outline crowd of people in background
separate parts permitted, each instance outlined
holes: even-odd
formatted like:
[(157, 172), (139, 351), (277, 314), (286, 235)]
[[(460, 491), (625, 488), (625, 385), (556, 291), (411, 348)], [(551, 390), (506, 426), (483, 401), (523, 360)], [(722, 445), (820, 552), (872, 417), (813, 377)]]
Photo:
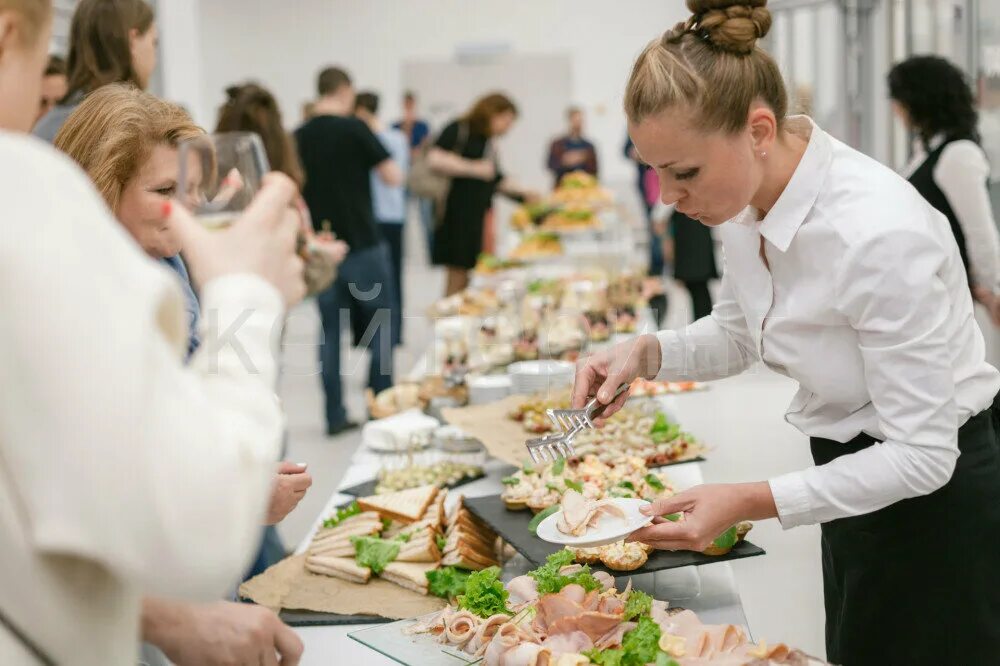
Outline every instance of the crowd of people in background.
[[(538, 197), (502, 169), (496, 144), (518, 121), (519, 107), (503, 93), (487, 93), (436, 132), (420, 117), (415, 93), (404, 93), (402, 118), (391, 124), (382, 116), (379, 92), (357, 91), (348, 71), (335, 65), (321, 70), (302, 123), (290, 136), (274, 95), (258, 83), (244, 82), (228, 88), (214, 131), (258, 133), (274, 172), (255, 205), (225, 238), (202, 233), (179, 207), (178, 146), (205, 133), (184, 109), (145, 92), (156, 65), (157, 29), (153, 10), (145, 0), (83, 0), (76, 6), (66, 59), (46, 54), (51, 18), (50, 3), (0, 0), (0, 18), (18, 29), (0, 31), (0, 50), (21, 55), (0, 57), (0, 91), (19, 112), (2, 114), (3, 144), (19, 158), (0, 169), (4, 198), (34, 235), (17, 249), (56, 253), (80, 291), (48, 293), (35, 325), (66, 333), (79, 320), (99, 314), (107, 319), (64, 338), (38, 340), (46, 349), (77, 348), (80, 339), (93, 345), (92, 354), (46, 357), (46, 367), (22, 369), (30, 424), (52, 412), (52, 431), (28, 437), (0, 415), (3, 457), (25, 474), (23, 488), (0, 480), (0, 527), (19, 538), (0, 542), (0, 557), (15, 564), (0, 574), (0, 585), (17, 598), (17, 613), (3, 624), (24, 627), (25, 645), (65, 664), (88, 648), (87, 663), (120, 663), (138, 621), (142, 639), (177, 663), (272, 663), (276, 651), (294, 665), (302, 648), (297, 636), (268, 611), (234, 602), (182, 603), (165, 598), (172, 591), (218, 594), (255, 550), (248, 577), (285, 555), (273, 526), (295, 508), (313, 481), (304, 466), (279, 459), (281, 420), (272, 399), (275, 374), (267, 336), (274, 319), (306, 293), (316, 296), (323, 332), (320, 354), (327, 435), (337, 435), (357, 427), (345, 409), (340, 332), (349, 328), (353, 344), (369, 351), (368, 387), (376, 393), (393, 386), (393, 349), (403, 341), (405, 229), (408, 205), (416, 206), (433, 263), (446, 269), (446, 295), (462, 291), (482, 250), (495, 194), (525, 203)], [(1000, 243), (985, 187), (989, 167), (979, 146), (972, 95), (959, 70), (939, 58), (904, 61), (888, 75), (897, 111), (919, 140), (908, 178), (924, 197), (948, 217), (968, 273), (971, 292), (1000, 326)], [(657, 171), (645, 164), (629, 139), (622, 152), (636, 167), (636, 185), (649, 231), (649, 274), (664, 278), (668, 270), (689, 291), (696, 320), (712, 312), (711, 281), (720, 277), (709, 227), (661, 204)], [(255, 366), (265, 370), (250, 377), (228, 366), (221, 380), (199, 362), (205, 307), (227, 310), (243, 305), (273, 319), (250, 331)], [(585, 136), (583, 110), (568, 108), (566, 134), (551, 141), (546, 162), (555, 182), (573, 170), (599, 175), (597, 149)], [(66, 508), (108, 480), (98, 468), (128, 448), (134, 452), (110, 465), (115, 474), (135, 475), (129, 489), (149, 504), (95, 512)], [(75, 480), (32, 487), (31, 465), (47, 466), (37, 452), (21, 451), (43, 436), (74, 460), (71, 443), (92, 442)], [(100, 373), (135, 389), (126, 405), (109, 395), (98, 426), (80, 427), (65, 411)], [(53, 551), (95, 563), (84, 590), (74, 568), (47, 558)], [(157, 489), (181, 477), (194, 505), (173, 506)], [(145, 555), (167, 550), (178, 569), (150, 572), (139, 565)], [(431, 196), (407, 177), (411, 170), (435, 173), (444, 184)], [(56, 290), (53, 282), (0, 246), (0, 259)], [(46, 377), (61, 387), (58, 406), (41, 409), (49, 385), (33, 385)], [(220, 535), (184, 535), (184, 525), (227, 525)], [(87, 593), (87, 602), (63, 603), (67, 616), (51, 615), (49, 602)], [(59, 229), (82, 242), (71, 250), (48, 243)], [(62, 152), (62, 157), (12, 133), (30, 131)], [(145, 419), (119, 428), (113, 415), (131, 408)], [(28, 343), (36, 328), (10, 340), (0, 333), (4, 350)], [(666, 315), (666, 296), (660, 290), (650, 301), (659, 321)], [(266, 243), (248, 240), (240, 227), (261, 227)], [(50, 580), (50, 588), (17, 586), (17, 578)], [(15, 497), (26, 506), (27, 516), (6, 515)], [(31, 310), (22, 293), (10, 292), (10, 301)], [(109, 529), (120, 533), (103, 544), (92, 542)], [(124, 560), (109, 549), (126, 541)], [(173, 286), (153, 263), (169, 268)], [(248, 504), (266, 493), (267, 507)], [(176, 360), (165, 340), (183, 350)]]

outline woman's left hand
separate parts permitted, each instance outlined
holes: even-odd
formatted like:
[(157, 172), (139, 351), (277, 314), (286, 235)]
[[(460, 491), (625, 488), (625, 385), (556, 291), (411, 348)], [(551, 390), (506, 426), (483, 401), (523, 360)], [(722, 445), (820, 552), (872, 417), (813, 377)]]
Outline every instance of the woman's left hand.
[[(656, 516), (654, 523), (631, 534), (626, 540), (646, 543), (658, 549), (703, 551), (720, 535), (732, 526), (742, 520), (759, 520), (778, 516), (768, 482), (738, 484), (710, 484), (697, 486), (668, 498), (657, 500), (639, 510), (644, 514)], [(683, 520), (674, 523), (661, 516), (684, 512)]]

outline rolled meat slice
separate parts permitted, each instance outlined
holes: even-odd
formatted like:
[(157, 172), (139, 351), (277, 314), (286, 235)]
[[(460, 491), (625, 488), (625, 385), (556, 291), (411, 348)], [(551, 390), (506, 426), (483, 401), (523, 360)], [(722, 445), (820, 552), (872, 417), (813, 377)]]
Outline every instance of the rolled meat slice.
[(465, 645), (464, 650), (470, 654), (476, 655), (481, 651), (485, 651), (486, 646), (489, 644), (501, 626), (511, 620), (511, 616), (504, 614), (496, 614), (480, 623), (472, 639)]
[(471, 613), (467, 611), (461, 611), (448, 618), (445, 624), (445, 628), (442, 638), (446, 644), (461, 648), (472, 639), (479, 624), (479, 619)]

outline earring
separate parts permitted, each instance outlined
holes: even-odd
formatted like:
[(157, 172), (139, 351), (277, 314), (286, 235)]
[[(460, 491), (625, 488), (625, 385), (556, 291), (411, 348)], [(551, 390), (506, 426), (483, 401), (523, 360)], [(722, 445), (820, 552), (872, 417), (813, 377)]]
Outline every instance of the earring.
[(760, 153), (761, 157), (762, 158), (766, 158), (767, 153), (765, 152), (767, 151), (763, 151)]

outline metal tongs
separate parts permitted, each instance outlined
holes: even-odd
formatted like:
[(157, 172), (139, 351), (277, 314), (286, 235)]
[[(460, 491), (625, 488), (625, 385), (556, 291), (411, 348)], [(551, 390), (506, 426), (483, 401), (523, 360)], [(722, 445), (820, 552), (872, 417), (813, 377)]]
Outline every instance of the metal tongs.
[[(595, 396), (582, 409), (548, 409), (546, 413), (559, 432), (549, 434), (542, 437), (527, 440), (525, 444), (532, 459), (536, 464), (575, 456), (575, 451), (572, 442), (575, 436), (583, 430), (596, 428), (592, 420), (600, 415), (607, 405), (600, 404)], [(610, 402), (612, 402), (631, 387), (626, 382), (619, 387)]]

